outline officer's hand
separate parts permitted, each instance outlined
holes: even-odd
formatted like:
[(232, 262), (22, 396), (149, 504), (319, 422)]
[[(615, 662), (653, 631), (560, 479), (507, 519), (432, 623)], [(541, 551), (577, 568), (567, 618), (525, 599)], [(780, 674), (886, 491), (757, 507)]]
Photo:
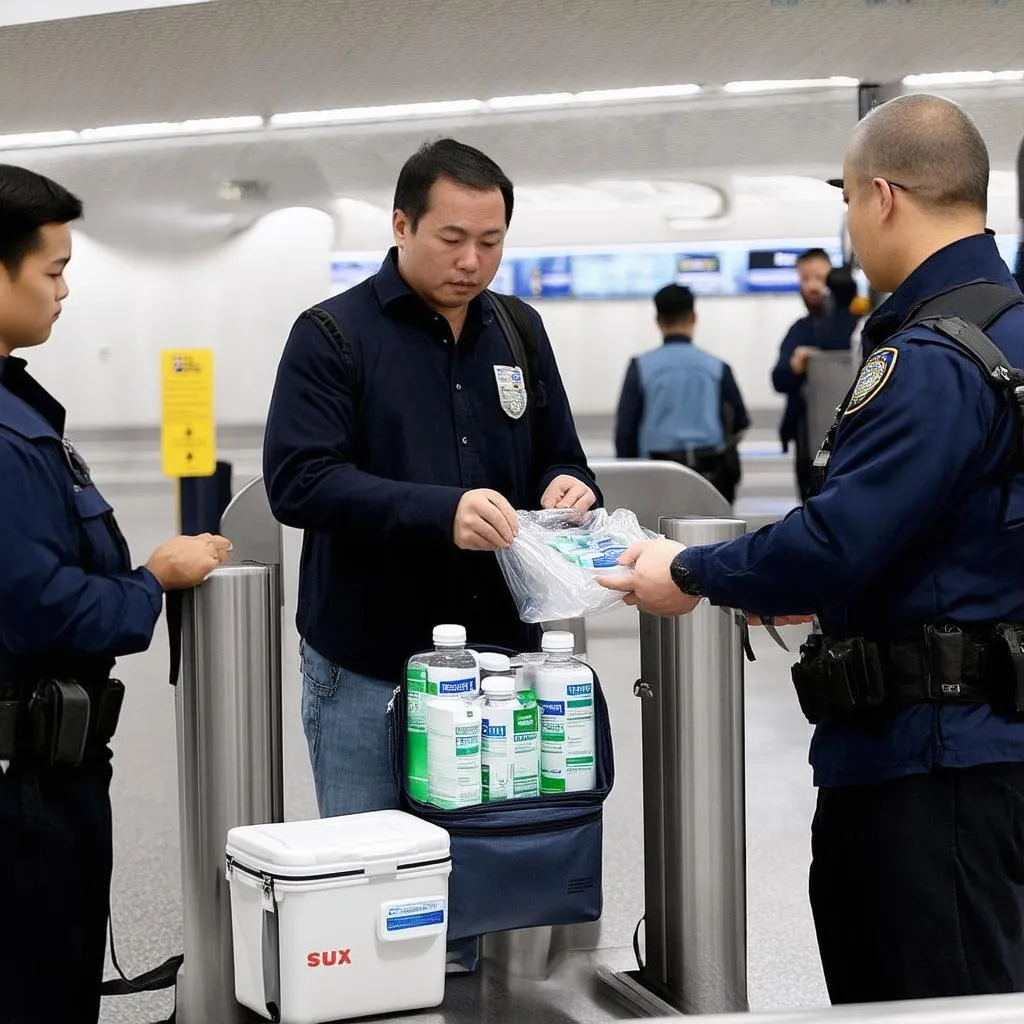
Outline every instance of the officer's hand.
[(814, 350), (812, 347), (800, 346), (794, 352), (790, 361), (790, 367), (793, 373), (798, 375), (802, 375), (806, 373), (808, 357)]
[(700, 598), (683, 594), (672, 580), (670, 569), (672, 563), (685, 546), (676, 542), (661, 539), (634, 545), (619, 558), (620, 565), (632, 566), (633, 571), (616, 576), (597, 576), (597, 582), (603, 587), (624, 593), (626, 605), (636, 606), (648, 613), (665, 617), (688, 614), (701, 602)]
[(486, 489), (475, 489), (464, 494), (457, 507), (454, 520), (453, 537), (456, 546), (464, 550), (485, 551), (494, 551), (507, 548), (518, 533), (518, 521), (516, 513), (509, 502), (497, 491)]
[(564, 474), (555, 478), (545, 491), (541, 499), (541, 506), (545, 509), (571, 509), (581, 514), (590, 510), (596, 502), (596, 496), (592, 489), (583, 482), (568, 474)]
[(206, 533), (198, 536), (179, 536), (163, 544), (153, 553), (146, 567), (159, 581), (164, 590), (177, 590), (197, 586), (224, 561), (232, 546), (227, 538)]

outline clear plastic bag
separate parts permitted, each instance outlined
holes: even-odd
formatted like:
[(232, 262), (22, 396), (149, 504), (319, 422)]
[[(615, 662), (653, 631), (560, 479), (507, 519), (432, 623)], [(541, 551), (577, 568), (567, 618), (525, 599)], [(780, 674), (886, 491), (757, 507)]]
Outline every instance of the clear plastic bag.
[(623, 595), (600, 586), (595, 577), (633, 571), (618, 565), (619, 556), (631, 546), (658, 536), (640, 526), (635, 513), (621, 508), (610, 514), (603, 508), (580, 515), (569, 510), (518, 511), (519, 533), (509, 548), (497, 552), (497, 558), (522, 620), (531, 623), (592, 616), (609, 610), (622, 603)]

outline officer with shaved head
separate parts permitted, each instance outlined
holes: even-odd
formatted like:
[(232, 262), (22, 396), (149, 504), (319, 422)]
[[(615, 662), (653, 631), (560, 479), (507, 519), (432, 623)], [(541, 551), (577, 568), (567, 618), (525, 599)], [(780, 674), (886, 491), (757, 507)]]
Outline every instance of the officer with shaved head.
[(892, 293), (863, 327), (864, 363), (817, 458), (815, 495), (781, 522), (728, 543), (688, 548), (663, 540), (640, 546), (622, 556), (635, 572), (603, 582), (653, 614), (687, 614), (703, 599), (776, 623), (816, 619), (792, 676), (801, 708), (815, 727), (810, 756), (819, 797), (813, 826), (810, 894), (822, 962), (832, 1002), (843, 1003), (1024, 991), (1024, 415), (1016, 391), (1024, 392), (1024, 298), (985, 227), (989, 161), (983, 138), (962, 108), (937, 96), (907, 95), (877, 107), (858, 124), (846, 155), (842, 181), (852, 244), (874, 289)]

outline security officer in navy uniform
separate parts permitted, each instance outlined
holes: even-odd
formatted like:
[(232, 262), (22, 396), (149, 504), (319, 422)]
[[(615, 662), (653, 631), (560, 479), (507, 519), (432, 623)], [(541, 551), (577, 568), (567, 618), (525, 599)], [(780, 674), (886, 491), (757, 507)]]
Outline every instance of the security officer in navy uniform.
[(692, 344), (697, 320), (693, 292), (685, 286), (670, 283), (655, 294), (656, 321), (665, 344), (630, 361), (618, 405), (615, 437), (617, 458), (649, 458), (680, 462), (707, 478), (731, 504), (742, 472), (737, 444), (751, 422), (730, 365)]
[(93, 1024), (98, 1020), (112, 864), (109, 742), (116, 726), (124, 687), (109, 676), (116, 657), (147, 649), (161, 610), (164, 591), (197, 585), (223, 560), (229, 542), (214, 536), (176, 538), (156, 550), (146, 567), (132, 569), (128, 550), (110, 508), (90, 480), (88, 468), (64, 434), (65, 410), (26, 371), (26, 363), (11, 353), (46, 342), (68, 293), (63, 274), (71, 255), (69, 224), (81, 215), (82, 203), (59, 185), (25, 169), (0, 165), (0, 592), (0, 876), (5, 882), (0, 900), (0, 1024)]
[(802, 708), (816, 727), (810, 754), (819, 795), (812, 835), (811, 900), (829, 995), (837, 1003), (1024, 991), (1024, 634), (1024, 461), (1021, 457), (1021, 411), (1013, 391), (1024, 382), (1024, 310), (1020, 291), (985, 228), (989, 160), (981, 135), (959, 106), (931, 95), (907, 95), (879, 106), (859, 123), (847, 153), (842, 181), (853, 245), (873, 287), (891, 294), (864, 326), (864, 365), (818, 458), (819, 492), (777, 524), (727, 543), (689, 548), (661, 540), (626, 553), (632, 579), (607, 582), (653, 614), (687, 614), (703, 599), (779, 623), (814, 614), (820, 625), (803, 646), (793, 677)]

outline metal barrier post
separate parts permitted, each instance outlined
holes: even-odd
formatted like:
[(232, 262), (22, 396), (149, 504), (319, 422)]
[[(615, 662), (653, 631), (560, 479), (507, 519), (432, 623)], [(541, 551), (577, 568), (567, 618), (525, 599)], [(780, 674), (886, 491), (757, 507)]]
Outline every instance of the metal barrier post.
[[(733, 610), (702, 604), (690, 615), (673, 620), (641, 615), (641, 677), (636, 690), (643, 702), (642, 721), (645, 851), (646, 959), (642, 970), (612, 975), (602, 971), (599, 976), (629, 1002), (652, 1014), (746, 1011), (746, 913), (743, 682), (743, 661), (740, 628)], [(732, 539), (743, 534), (746, 523), (736, 519), (662, 517), (659, 529), (669, 538), (691, 546)]]
[(185, 595), (182, 672), (176, 695), (181, 859), (182, 870), (184, 963), (177, 980), (177, 1024), (240, 1024), (251, 1017), (235, 1000), (230, 899), (224, 871), (225, 841), (230, 827), (284, 820), (281, 714), (281, 530), (260, 506), (262, 482), (258, 480), (238, 496), (223, 518), (222, 530), (234, 541), (233, 563), (219, 568), (199, 587)]

